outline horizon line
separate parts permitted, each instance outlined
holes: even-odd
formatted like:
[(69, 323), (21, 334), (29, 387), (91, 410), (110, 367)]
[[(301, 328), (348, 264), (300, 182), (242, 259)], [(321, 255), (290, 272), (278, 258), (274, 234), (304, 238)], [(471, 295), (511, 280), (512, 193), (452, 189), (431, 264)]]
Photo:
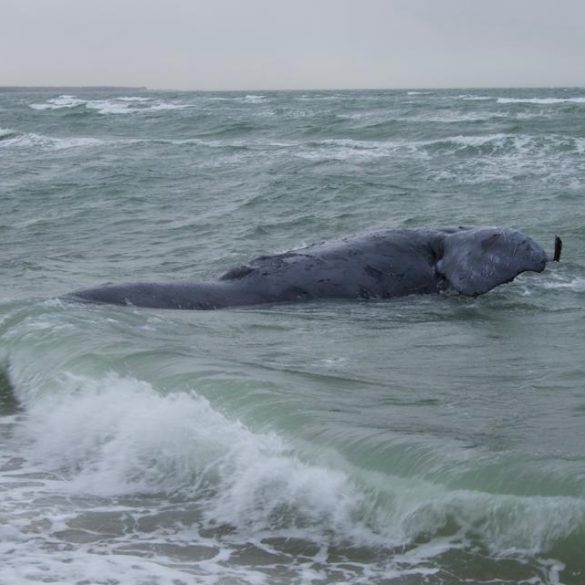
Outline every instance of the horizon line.
[(170, 92), (174, 91), (179, 92), (223, 93), (236, 92), (303, 92), (366, 91), (431, 91), (472, 90), (519, 89), (543, 89), (547, 90), (562, 89), (585, 89), (585, 85), (471, 85), (459, 85), (435, 87), (431, 86), (420, 86), (416, 85), (410, 86), (382, 87), (366, 86), (358, 87), (284, 88), (253, 87), (232, 89), (192, 88), (179, 88), (167, 87), (155, 88), (144, 85), (132, 85), (126, 86), (122, 85), (100, 84), (77, 85), (66, 84), (62, 85), (57, 84), (53, 85), (0, 85), (0, 92), (19, 91), (66, 90), (128, 90), (153, 92), (160, 91)]

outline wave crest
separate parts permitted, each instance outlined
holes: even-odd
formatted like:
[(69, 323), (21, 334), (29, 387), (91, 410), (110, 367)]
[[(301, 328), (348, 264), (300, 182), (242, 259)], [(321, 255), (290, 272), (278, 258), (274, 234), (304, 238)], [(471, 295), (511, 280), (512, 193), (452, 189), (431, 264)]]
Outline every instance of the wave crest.
[(58, 396), (38, 395), (29, 403), (27, 420), (19, 432), (19, 440), (28, 446), (27, 457), (67, 477), (70, 491), (106, 497), (123, 494), (166, 494), (176, 499), (197, 504), (203, 523), (209, 526), (230, 526), (243, 533), (281, 535), (301, 531), (303, 535), (365, 545), (388, 546), (412, 545), (423, 535), (446, 533), (457, 543), (463, 538), (476, 538), (499, 554), (540, 553), (549, 550), (557, 540), (578, 531), (585, 521), (584, 502), (570, 497), (530, 497), (493, 494), (467, 490), (451, 490), (424, 480), (358, 473), (361, 478), (357, 483), (350, 465), (341, 461), (331, 461), (332, 465), (305, 461), (288, 442), (274, 432), (257, 432), (215, 410), (207, 400), (192, 393), (160, 395), (147, 382), (111, 375), (99, 380), (74, 375), (63, 378)]
[(125, 114), (148, 113), (171, 110), (179, 110), (191, 107), (191, 105), (187, 104), (165, 101), (149, 97), (133, 96), (127, 96), (113, 97), (105, 99), (84, 99), (71, 95), (62, 95), (55, 98), (49, 99), (43, 103), (34, 103), (29, 105), (30, 108), (40, 111), (82, 109), (86, 111), (93, 111), (103, 115), (114, 114)]

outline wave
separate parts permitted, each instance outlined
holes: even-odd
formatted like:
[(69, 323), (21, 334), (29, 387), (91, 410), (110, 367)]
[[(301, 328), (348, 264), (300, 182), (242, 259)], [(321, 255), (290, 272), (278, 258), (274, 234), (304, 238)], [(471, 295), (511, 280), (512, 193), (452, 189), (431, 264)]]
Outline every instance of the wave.
[(488, 96), (482, 96), (470, 94), (463, 94), (455, 97), (457, 98), (455, 99), (459, 99), (467, 101), (487, 101), (492, 100), (495, 98)]
[[(170, 377), (162, 386), (127, 375), (97, 373), (108, 367), (132, 363), (119, 354), (118, 360), (96, 358), (105, 348), (91, 342), (82, 349), (71, 344), (87, 328), (88, 316), (85, 310), (78, 323), (62, 308), (36, 307), (35, 313), (23, 312), (23, 320), (12, 318), (1, 330), (10, 359), (11, 383), (25, 413), (10, 434), (14, 443), (0, 451), (0, 482), (11, 481), (10, 498), (0, 512), (0, 546), (12, 547), (14, 564), (0, 564), (0, 583), (8, 578), (7, 567), (33, 560), (52, 546), (58, 550), (48, 559), (56, 562), (59, 551), (75, 545), (74, 567), (83, 554), (98, 551), (114, 557), (123, 550), (150, 575), (147, 556), (156, 559), (158, 568), (177, 565), (161, 544), (192, 546), (196, 560), (183, 558), (184, 564), (208, 577), (211, 571), (240, 570), (238, 582), (262, 582), (262, 567), (255, 581), (241, 571), (252, 569), (241, 558), (267, 558), (295, 581), (299, 575), (299, 547), (311, 571), (320, 566), (327, 578), (344, 574), (343, 582), (382, 582), (384, 578), (434, 574), (452, 562), (459, 572), (459, 562), (484, 551), (523, 568), (532, 577), (541, 558), (554, 568), (560, 565), (547, 559), (564, 538), (579, 548), (585, 521), (585, 502), (577, 497), (512, 495), (449, 485), (421, 472), (407, 477), (366, 469), (347, 462), (340, 452), (298, 442), (277, 431), (253, 429), (199, 394), (195, 382), (187, 391), (173, 392)], [(395, 446), (412, 458), (412, 444), (406, 441)], [(141, 317), (129, 315), (142, 335), (145, 324)], [(200, 564), (202, 553), (215, 562)], [(118, 341), (120, 322), (112, 319)], [(31, 528), (45, 526), (30, 539)], [(60, 562), (49, 572), (65, 570)]]
[(456, 154), (471, 153), (489, 154), (497, 156), (504, 156), (517, 155), (535, 157), (582, 155), (585, 151), (585, 138), (557, 135), (540, 136), (522, 135), (513, 135), (498, 133), (498, 134), (479, 136), (455, 136), (440, 140), (426, 141), (419, 143), (422, 148), (434, 151), (440, 151), (444, 150)]
[(4, 134), (0, 134), (0, 149), (6, 149), (10, 148), (23, 149), (36, 148), (44, 150), (62, 150), (74, 148), (93, 147), (104, 144), (104, 140), (90, 137), (69, 137), (65, 138), (51, 137), (34, 133), (19, 133), (14, 131), (10, 131)]
[(575, 104), (585, 104), (585, 97), (557, 98), (512, 98), (500, 97), (496, 99), (498, 104), (525, 104), (548, 105), (552, 105), (572, 103)]
[(146, 102), (150, 101), (151, 98), (146, 97), (130, 96), (128, 97), (122, 97), (116, 98), (120, 101), (135, 102)]
[(84, 105), (86, 101), (71, 95), (61, 95), (56, 98), (50, 99), (46, 102), (42, 104), (34, 103), (29, 106), (31, 108), (37, 110), (70, 109)]
[(366, 546), (401, 546), (411, 544), (424, 534), (437, 534), (451, 522), (498, 553), (513, 551), (532, 554), (547, 552), (557, 540), (578, 531), (585, 520), (585, 503), (570, 497), (531, 497), (502, 495), (463, 490), (450, 490), (426, 481), (387, 476), (365, 475), (356, 483), (355, 471), (346, 464), (330, 466), (301, 458), (292, 445), (274, 432), (258, 433), (216, 411), (208, 401), (194, 393), (161, 395), (147, 382), (111, 375), (98, 379), (70, 375), (61, 378), (58, 394), (24, 394), (27, 417), (18, 434), (19, 443), (26, 445), (27, 458), (69, 480), (68, 489), (75, 493), (107, 497), (128, 494), (167, 494), (184, 501), (197, 502), (201, 521), (206, 527), (228, 525), (247, 535), (269, 533), (283, 536), (300, 529), (305, 538), (324, 538)]
[(15, 130), (10, 129), (0, 128), (0, 141), (5, 139), (14, 137), (16, 134)]
[(455, 123), (478, 122), (486, 122), (504, 118), (508, 118), (508, 114), (493, 112), (489, 113), (471, 112), (466, 113), (453, 111), (449, 111), (441, 114), (433, 113), (405, 118), (407, 121), (420, 122), (446, 123), (447, 124)]
[[(107, 144), (135, 144), (139, 143), (178, 146), (197, 146), (222, 150), (255, 151), (271, 148), (288, 151), (291, 156), (315, 161), (330, 160), (371, 160), (393, 156), (413, 157), (421, 156), (448, 155), (457, 157), (479, 155), (498, 157), (515, 157), (527, 161), (545, 157), (551, 161), (585, 155), (585, 138), (560, 135), (536, 136), (498, 133), (483, 135), (456, 135), (438, 139), (413, 141), (401, 140), (381, 140), (329, 139), (305, 142), (249, 141), (236, 137), (250, 132), (253, 128), (250, 124), (242, 124), (222, 127), (195, 138), (173, 139), (122, 139), (108, 140), (91, 137), (54, 137), (33, 133), (22, 133), (7, 129), (0, 129), (0, 149), (17, 149), (36, 148), (44, 150), (59, 150), (95, 147)], [(440, 120), (444, 123), (456, 122), (455, 119)], [(475, 116), (469, 116), (466, 121), (476, 121)], [(430, 116), (427, 121), (434, 120)]]
[(468, 94), (463, 94), (456, 96), (456, 99), (467, 101), (494, 101), (498, 104), (504, 105), (509, 104), (523, 104), (546, 105), (552, 105), (572, 103), (577, 104), (585, 104), (585, 97), (578, 97), (560, 98), (556, 97), (540, 98), (536, 97), (532, 98), (504, 97), (491, 96)]
[(62, 95), (55, 98), (50, 99), (43, 103), (34, 103), (29, 105), (30, 108), (40, 111), (53, 110), (58, 110), (83, 109), (87, 111), (94, 111), (101, 115), (116, 114), (130, 114), (172, 110), (180, 110), (191, 107), (191, 104), (178, 103), (159, 100), (154, 98), (134, 96), (125, 96), (103, 99), (83, 99), (70, 95)]
[(481, 122), (493, 121), (498, 119), (509, 118), (508, 114), (500, 112), (476, 112), (444, 111), (440, 113), (434, 111), (422, 114), (414, 115), (398, 115), (388, 116), (385, 112), (372, 111), (368, 112), (357, 112), (346, 114), (339, 114), (338, 118), (342, 119), (364, 121), (368, 121), (373, 125), (382, 125), (392, 123), (402, 123), (406, 122), (411, 123), (441, 123), (450, 124), (454, 123)]
[[(68, 375), (61, 382), (59, 396), (24, 398), (29, 418), (19, 438), (30, 445), (29, 458), (70, 476), (73, 491), (104, 496), (129, 493), (171, 493), (204, 500), (206, 520), (259, 530), (269, 526), (302, 521), (311, 524), (323, 523), (346, 529), (361, 500), (343, 473), (302, 462), (289, 445), (274, 433), (253, 433), (239, 422), (230, 420), (212, 408), (208, 401), (194, 394), (159, 395), (147, 382), (110, 375), (100, 380)], [(283, 509), (288, 509), (290, 517), (282, 516)]]
[(247, 95), (242, 98), (235, 98), (239, 101), (241, 101), (247, 103), (258, 104), (265, 103), (267, 100), (266, 96), (262, 95), (251, 94)]
[(331, 139), (303, 144), (294, 154), (299, 157), (314, 160), (372, 159), (400, 155), (404, 156), (461, 155), (470, 156), (476, 154), (504, 157), (516, 156), (521, 157), (555, 157), (580, 156), (585, 153), (585, 138), (556, 135), (544, 136), (498, 134), (464, 136), (460, 135), (431, 140), (415, 141), (375, 141), (344, 139)]
[(561, 277), (556, 274), (554, 280), (550, 280), (542, 283), (541, 286), (546, 289), (557, 290), (563, 289), (572, 292), (581, 293), (585, 293), (585, 277), (579, 276), (567, 278), (568, 277)]

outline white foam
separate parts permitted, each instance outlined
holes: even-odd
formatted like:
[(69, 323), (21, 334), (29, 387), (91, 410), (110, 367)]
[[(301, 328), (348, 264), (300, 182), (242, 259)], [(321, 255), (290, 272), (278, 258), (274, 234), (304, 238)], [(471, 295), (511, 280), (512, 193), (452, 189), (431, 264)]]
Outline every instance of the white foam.
[(577, 276), (572, 278), (567, 279), (564, 277), (558, 277), (554, 280), (545, 281), (541, 283), (541, 286), (546, 289), (555, 290), (568, 290), (574, 292), (581, 293), (585, 292), (585, 278)]
[(56, 98), (50, 99), (43, 104), (31, 104), (30, 107), (37, 110), (45, 110), (68, 109), (77, 107), (86, 104), (85, 100), (83, 100), (71, 95), (61, 95)]
[(122, 97), (116, 98), (121, 101), (134, 102), (141, 102), (145, 103), (150, 101), (154, 98), (144, 97), (133, 96), (129, 96), (127, 97)]
[(528, 138), (524, 137), (506, 135), (506, 134), (499, 133), (497, 134), (464, 136), (464, 135), (453, 136), (443, 139), (422, 142), (420, 143), (430, 145), (437, 144), (448, 143), (465, 147), (470, 146), (476, 147), (488, 144), (496, 144), (500, 145), (504, 142), (509, 140), (514, 141), (522, 137), (525, 142)]
[(56, 98), (50, 99), (46, 102), (41, 104), (30, 104), (31, 108), (39, 111), (48, 110), (70, 109), (83, 106), (85, 109), (96, 112), (103, 115), (110, 115), (130, 114), (168, 110), (177, 110), (192, 107), (192, 104), (185, 104), (156, 100), (155, 98), (135, 96), (122, 96), (113, 98), (101, 99), (82, 99), (75, 96), (63, 95)]
[[(0, 584), (20, 585), (26, 583), (51, 583), (57, 585), (71, 585), (75, 583), (117, 584), (122, 582), (126, 585), (174, 585), (192, 583), (194, 577), (191, 572), (168, 566), (146, 559), (121, 554), (115, 555), (86, 551), (78, 545), (76, 553), (54, 551), (49, 554), (45, 551), (28, 550), (24, 547), (16, 549), (18, 553), (15, 558), (15, 550), (5, 556), (5, 559), (0, 566)], [(205, 581), (211, 584), (213, 580)]]
[[(357, 472), (337, 457), (321, 457), (318, 462), (304, 460), (290, 443), (274, 432), (257, 433), (214, 409), (209, 402), (193, 393), (162, 395), (146, 382), (112, 375), (99, 379), (67, 375), (48, 393), (34, 376), (32, 390), (21, 389), (20, 398), (26, 403), (26, 417), (21, 417), (14, 439), (29, 466), (11, 474), (11, 481), (23, 481), (0, 512), (0, 557), (0, 582), (35, 582), (50, 576), (51, 582), (64, 583), (114, 576), (130, 584), (179, 582), (194, 573), (204, 583), (228, 575), (243, 583), (269, 582), (270, 567), (230, 564), (230, 557), (242, 546), (273, 553), (264, 537), (297, 538), (320, 545), (319, 551), (301, 566), (291, 557), (287, 570), (298, 578), (329, 578), (328, 571), (344, 573), (346, 582), (359, 582), (358, 574), (373, 581), (383, 576), (432, 575), (442, 563), (437, 559), (449, 551), (469, 548), (469, 537), (479, 541), (495, 555), (520, 560), (544, 554), (559, 540), (579, 528), (585, 519), (584, 502), (571, 498), (510, 496), (444, 488), (415, 478), (406, 479), (359, 470), (359, 484), (352, 479)], [(59, 547), (60, 533), (68, 530), (80, 511), (68, 501), (88, 504), (95, 521), (121, 512), (131, 514), (136, 527), (141, 516), (155, 518), (166, 510), (197, 507), (201, 525), (152, 528), (99, 537), (94, 544)], [(171, 543), (217, 548), (218, 554), (206, 561), (187, 561), (182, 568), (162, 551), (146, 559), (140, 556), (141, 546)], [(373, 562), (348, 561), (337, 564), (327, 562), (326, 547), (346, 543), (394, 551)], [(460, 528), (456, 535), (432, 538), (414, 546), (421, 535), (432, 535), (454, 522)], [(216, 536), (200, 537), (198, 530), (228, 525), (234, 529)], [(125, 509), (118, 500), (122, 495), (139, 496), (137, 508)], [(399, 553), (391, 547), (408, 543), (408, 552)], [(31, 526), (44, 526), (40, 533), (31, 532)], [(123, 545), (127, 558), (115, 553)], [(31, 487), (29, 477), (37, 478)]]
[(129, 100), (123, 101), (121, 98), (116, 100), (91, 100), (86, 103), (87, 109), (96, 111), (100, 114), (104, 115), (113, 114), (117, 115), (122, 114), (132, 114), (168, 110), (178, 110), (192, 107), (188, 104), (178, 104), (166, 102), (150, 102), (146, 103), (142, 101), (138, 102), (135, 100)]
[(101, 114), (124, 114), (136, 112), (138, 108), (132, 107), (132, 103), (113, 100), (90, 100), (85, 103), (86, 108), (90, 110), (94, 110)]
[(384, 112), (372, 111), (374, 112), (356, 112), (348, 114), (341, 114), (337, 117), (344, 119), (357, 120), (361, 121), (365, 120), (372, 124), (381, 124), (399, 121), (401, 122), (444, 123), (448, 124), (453, 123), (487, 121), (502, 118), (509, 118), (508, 114), (497, 112), (466, 112), (454, 111), (432, 112), (416, 115), (395, 117), (389, 116)]
[(499, 118), (507, 118), (508, 114), (494, 112), (490, 113), (470, 112), (466, 113), (453, 111), (448, 111), (440, 114), (434, 113), (418, 116), (413, 116), (405, 119), (410, 121), (425, 122), (450, 123), (472, 122), (487, 121)]
[(333, 532), (361, 542), (405, 543), (423, 533), (433, 533), (451, 517), (471, 532), (478, 531), (487, 544), (499, 550), (544, 551), (555, 540), (584, 520), (583, 503), (569, 498), (528, 498), (446, 490), (434, 484), (391, 477), (369, 478), (393, 505), (365, 515), (365, 494), (355, 485), (346, 470), (303, 461), (286, 441), (274, 433), (254, 433), (239, 422), (230, 419), (213, 409), (207, 401), (193, 394), (160, 395), (146, 382), (111, 375), (99, 380), (70, 376), (63, 379), (59, 395), (31, 397), (26, 421), (20, 431), (19, 442), (29, 444), (28, 458), (70, 477), (69, 488), (77, 493), (90, 493), (102, 496), (136, 493), (181, 493), (192, 498), (205, 498), (204, 515), (208, 522), (229, 524), (249, 533), (284, 530), (300, 523), (310, 531)]
[[(291, 155), (305, 159), (318, 161), (331, 160), (359, 162), (392, 157), (431, 159), (439, 153), (453, 157), (434, 172), (434, 177), (440, 180), (457, 180), (472, 184), (501, 179), (528, 169), (532, 174), (539, 173), (543, 178), (558, 181), (559, 177), (567, 175), (573, 178), (575, 165), (581, 162), (576, 158), (585, 153), (585, 138), (560, 135), (535, 136), (526, 134), (518, 135), (495, 133), (484, 135), (451, 135), (440, 139), (407, 141), (393, 140), (374, 141), (346, 139), (331, 139), (290, 145)], [(487, 156), (457, 156), (466, 153), (473, 155), (481, 153)]]
[(468, 148), (478, 148), (490, 145), (497, 150), (525, 150), (533, 144), (531, 136), (511, 136), (504, 134), (490, 134), (492, 135), (466, 136), (461, 135), (446, 137), (442, 139), (423, 141), (372, 141), (345, 139), (330, 139), (308, 144), (309, 148), (303, 148), (294, 153), (299, 157), (320, 160), (325, 159), (340, 160), (381, 158), (401, 154), (408, 156), (417, 156), (426, 157), (430, 148), (441, 147), (454, 152)]
[(496, 99), (498, 104), (525, 104), (548, 105), (554, 105), (571, 103), (580, 104), (585, 104), (585, 97), (557, 98), (509, 98), (501, 97)]
[(479, 96), (471, 94), (463, 94), (458, 96), (457, 95), (457, 99), (461, 99), (467, 101), (487, 101), (495, 99), (489, 96)]
[(149, 109), (152, 111), (161, 110), (180, 110), (192, 107), (190, 104), (180, 104), (161, 102), (152, 105)]
[(310, 524), (343, 527), (345, 533), (352, 525), (351, 518), (362, 501), (344, 473), (302, 462), (282, 439), (274, 434), (254, 434), (237, 421), (231, 421), (211, 408), (208, 402), (194, 395), (159, 396), (147, 383), (111, 376), (99, 381), (71, 376), (63, 380), (63, 396), (33, 402), (22, 439), (31, 445), (30, 458), (72, 474), (71, 488), (79, 492), (106, 495), (141, 492), (179, 491), (196, 494), (204, 485), (213, 490), (205, 509), (209, 519), (249, 529), (263, 529), (275, 522), (283, 508), (289, 508), (291, 514), (297, 514)]
[(246, 102), (247, 103), (258, 104), (266, 102), (267, 100), (266, 96), (262, 95), (249, 94), (244, 97), (242, 101)]
[(71, 137), (63, 138), (51, 137), (34, 133), (28, 133), (26, 134), (17, 134), (13, 137), (0, 141), (0, 149), (5, 148), (39, 148), (45, 150), (61, 150), (74, 148), (91, 147), (102, 145), (104, 141), (96, 138), (86, 137)]

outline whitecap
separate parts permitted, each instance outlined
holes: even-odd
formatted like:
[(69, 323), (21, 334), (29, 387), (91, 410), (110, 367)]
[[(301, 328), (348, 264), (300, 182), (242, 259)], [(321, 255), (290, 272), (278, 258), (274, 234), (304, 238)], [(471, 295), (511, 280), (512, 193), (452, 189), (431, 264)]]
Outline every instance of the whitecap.
[(66, 138), (49, 138), (49, 143), (57, 150), (73, 148), (93, 147), (103, 145), (105, 141), (97, 138), (87, 137), (70, 137)]
[(51, 137), (34, 133), (18, 134), (13, 132), (14, 136), (8, 134), (7, 137), (0, 141), (0, 148), (21, 148), (25, 149), (30, 148), (38, 148), (48, 150), (61, 150), (73, 148), (89, 147), (98, 146), (105, 142), (100, 139), (89, 137), (69, 137), (63, 138)]
[(94, 110), (101, 114), (124, 114), (133, 112), (138, 110), (132, 106), (131, 103), (125, 102), (119, 102), (115, 100), (91, 100), (86, 103), (87, 109)]
[(573, 278), (568, 279), (564, 278), (560, 278), (546, 282), (542, 282), (541, 285), (543, 288), (553, 290), (566, 290), (574, 292), (581, 293), (585, 292), (585, 277), (580, 277), (578, 276)]
[(256, 104), (265, 103), (267, 100), (266, 96), (262, 95), (250, 94), (245, 96), (242, 100), (243, 101), (247, 103), (251, 103)]
[(440, 114), (434, 113), (406, 118), (407, 120), (415, 122), (423, 122), (444, 123), (448, 124), (453, 123), (475, 122), (488, 121), (501, 118), (508, 118), (508, 114), (496, 112), (487, 113), (473, 112), (466, 113), (449, 111)]
[(458, 96), (457, 95), (457, 99), (461, 99), (467, 101), (487, 101), (495, 99), (489, 96), (481, 96), (470, 94), (463, 94)]
[[(11, 497), (0, 513), (0, 536), (5, 537), (9, 561), (0, 565), (0, 580), (25, 582), (23, 570), (31, 581), (47, 578), (61, 583), (93, 576), (123, 575), (125, 583), (172, 583), (182, 569), (202, 577), (229, 573), (241, 583), (269, 582), (269, 566), (230, 564), (230, 557), (245, 548), (275, 554), (267, 540), (297, 538), (319, 546), (300, 568), (293, 553), (277, 565), (292, 576), (313, 575), (320, 566), (324, 577), (345, 570), (346, 582), (355, 582), (362, 569), (375, 581), (381, 576), (434, 575), (440, 562), (433, 561), (450, 551), (470, 549), (477, 541), (498, 556), (523, 559), (547, 552), (558, 540), (572, 533), (584, 519), (584, 503), (574, 498), (513, 496), (447, 488), (418, 478), (403, 478), (354, 468), (332, 452), (308, 459), (275, 431), (256, 432), (218, 410), (196, 393), (159, 394), (148, 382), (110, 374), (100, 379), (65, 374), (44, 389), (35, 376), (17, 390), (28, 411), (13, 434), (23, 461), (20, 471), (9, 474), (13, 484), (21, 473), (23, 486), (11, 488)], [(374, 562), (351, 558), (323, 563), (329, 545), (367, 546), (380, 557)], [(195, 545), (212, 552), (210, 560), (186, 559), (179, 565), (163, 548), (172, 541), (173, 545)], [(71, 539), (76, 549), (67, 548), (68, 532), (90, 531), (103, 521), (87, 547)], [(461, 529), (454, 536), (437, 535), (453, 522)], [(107, 529), (111, 517), (127, 517), (119, 528)], [(173, 525), (158, 523), (168, 512)], [(35, 539), (29, 538), (32, 526), (36, 526)], [(16, 368), (14, 380), (24, 382)], [(29, 477), (36, 477), (35, 485), (26, 482)], [(139, 551), (151, 551), (147, 560)], [(96, 565), (88, 562), (96, 552)], [(99, 558), (113, 561), (102, 565)]]
[(50, 99), (43, 103), (38, 103), (30, 104), (30, 108), (40, 111), (67, 109), (83, 107), (87, 110), (91, 110), (103, 115), (114, 114), (112, 115), (130, 114), (153, 111), (157, 111), (181, 109), (192, 107), (190, 104), (185, 104), (163, 101), (148, 97), (132, 96), (124, 96), (112, 98), (100, 99), (82, 99), (69, 95), (63, 95), (56, 98)]
[(87, 109), (93, 110), (102, 115), (115, 114), (113, 115), (126, 114), (145, 113), (154, 111), (175, 110), (185, 109), (192, 106), (189, 104), (179, 104), (170, 102), (158, 101), (142, 101), (128, 100), (124, 101), (115, 99), (109, 100), (94, 100), (88, 101), (86, 105)]
[(552, 105), (572, 103), (577, 104), (585, 104), (585, 97), (559, 98), (511, 98), (501, 97), (496, 99), (498, 104), (525, 104), (548, 105)]
[(0, 140), (4, 139), (7, 137), (14, 136), (15, 133), (13, 129), (0, 128)]
[(71, 95), (61, 95), (56, 98), (50, 99), (41, 104), (36, 103), (30, 104), (30, 108), (37, 110), (45, 110), (68, 109), (74, 108), (86, 104), (86, 101), (75, 96)]
[(159, 102), (161, 103), (154, 104), (148, 109), (152, 111), (161, 110), (179, 110), (188, 108), (193, 107), (189, 104), (179, 104), (164, 102)]
[(127, 97), (120, 97), (116, 98), (120, 101), (135, 102), (145, 102), (152, 101), (153, 98), (145, 97), (133, 96), (129, 96)]

